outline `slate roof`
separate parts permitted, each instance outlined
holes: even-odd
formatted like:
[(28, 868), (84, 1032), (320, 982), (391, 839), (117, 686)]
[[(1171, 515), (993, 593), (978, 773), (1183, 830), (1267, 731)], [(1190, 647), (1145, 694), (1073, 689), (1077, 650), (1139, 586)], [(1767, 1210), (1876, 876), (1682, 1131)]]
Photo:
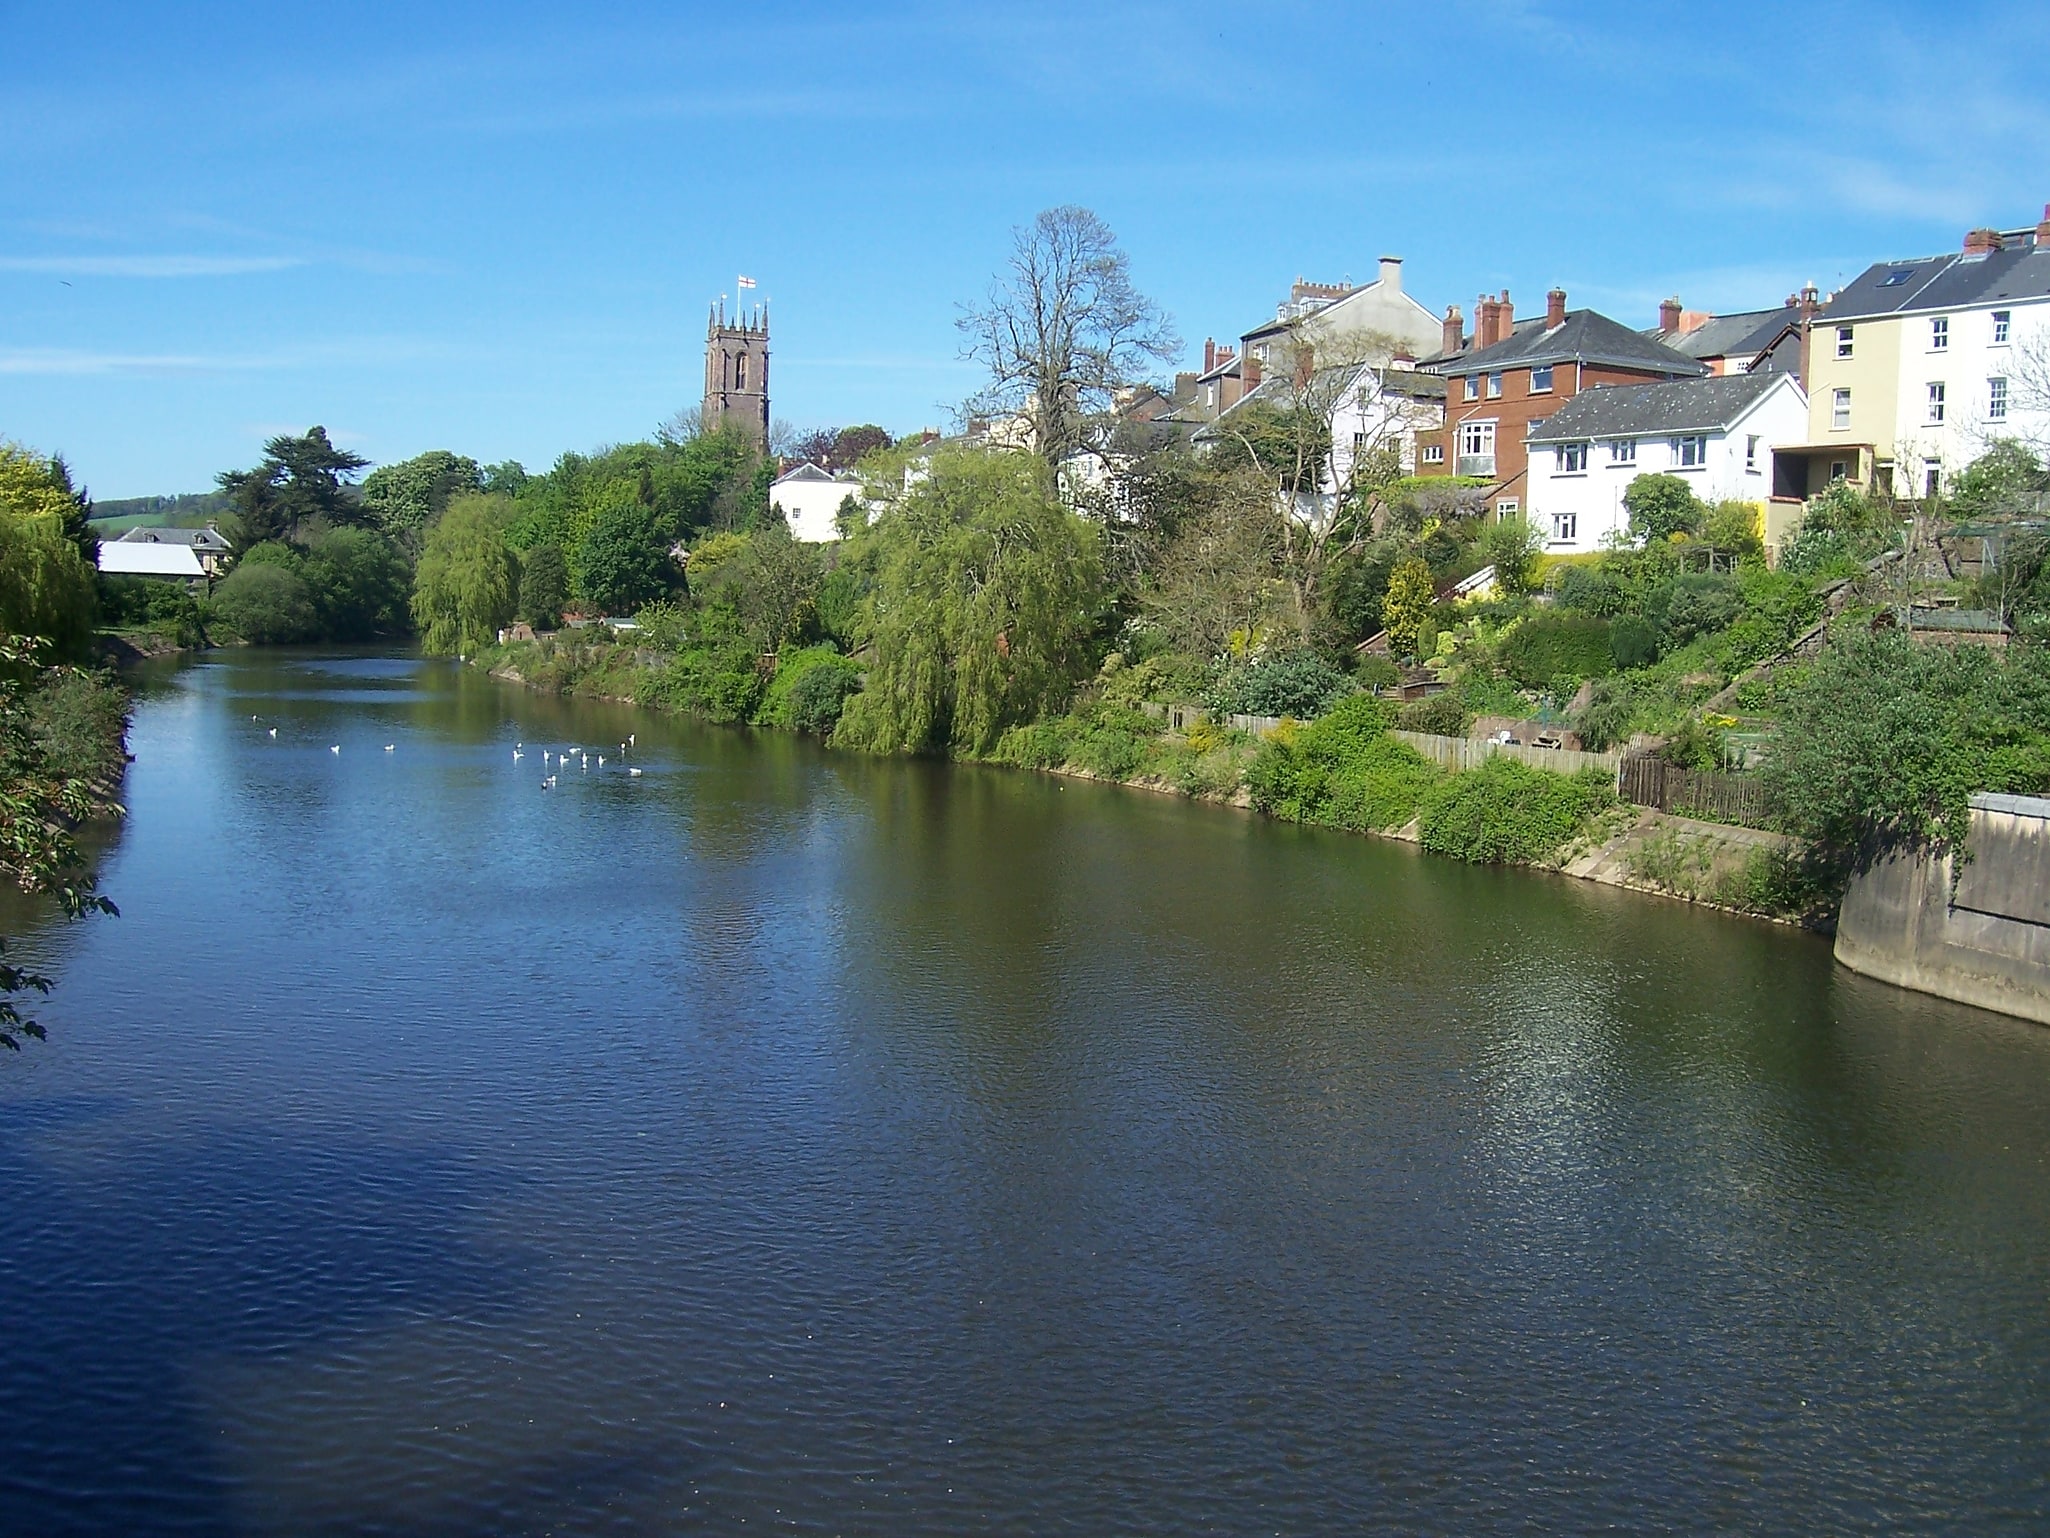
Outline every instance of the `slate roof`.
[(781, 474), (771, 485), (781, 485), (792, 481), (815, 482), (839, 482), (858, 481), (859, 477), (847, 472), (829, 472), (812, 461), (807, 461)]
[(117, 543), (178, 545), (214, 552), (227, 552), (231, 547), (226, 538), (213, 528), (167, 528), (135, 527), (119, 536)]
[(1579, 392), (1529, 434), (1530, 444), (1713, 431), (1727, 428), (1770, 391), (1781, 386), (1791, 375), (1748, 373), (1641, 385), (1599, 387)]
[(1818, 320), (1837, 323), (1909, 313), (1938, 312), (2013, 301), (2050, 299), (2050, 247), (2033, 245), (1972, 256), (1956, 253), (1903, 261), (1876, 263), (1838, 293), (1822, 311)]
[(1442, 356), (1423, 365), (1442, 375), (1488, 372), (1506, 368), (1577, 362), (1644, 370), (1682, 377), (1707, 373), (1706, 365), (1593, 310), (1570, 311), (1561, 325), (1547, 330), (1543, 316), (1516, 322), (1509, 337), (1487, 348)]
[(1787, 306), (1771, 310), (1714, 316), (1692, 331), (1673, 334), (1654, 328), (1644, 331), (1644, 335), (1692, 358), (1703, 360), (1711, 358), (1749, 355), (1762, 351), (1781, 335), (1788, 324), (1798, 322), (1798, 308)]

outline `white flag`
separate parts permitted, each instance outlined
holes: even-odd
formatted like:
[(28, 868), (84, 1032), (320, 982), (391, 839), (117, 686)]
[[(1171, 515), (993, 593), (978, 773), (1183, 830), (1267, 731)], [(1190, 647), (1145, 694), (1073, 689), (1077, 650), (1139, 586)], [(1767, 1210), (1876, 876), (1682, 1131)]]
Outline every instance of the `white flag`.
[(737, 284), (740, 289), (752, 289), (756, 287), (756, 282), (753, 278), (745, 276), (739, 276), (737, 280)]

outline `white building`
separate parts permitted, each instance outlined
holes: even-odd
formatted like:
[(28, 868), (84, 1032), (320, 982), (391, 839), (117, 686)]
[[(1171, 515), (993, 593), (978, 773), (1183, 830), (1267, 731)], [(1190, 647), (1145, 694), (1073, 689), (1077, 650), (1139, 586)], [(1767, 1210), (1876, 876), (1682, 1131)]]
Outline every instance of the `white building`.
[(1442, 344), (1443, 324), (1439, 316), (1406, 293), (1402, 285), (1402, 257), (1380, 257), (1378, 278), (1361, 286), (1313, 284), (1297, 279), (1289, 299), (1278, 306), (1276, 319), (1244, 334), (1239, 356), (1271, 374), (1302, 343), (1310, 344), (1319, 356), (1335, 361), (1354, 361), (1366, 356), (1379, 363), (1402, 351), (1415, 359), (1435, 354)]
[(97, 566), (106, 575), (128, 575), (201, 580), (209, 574), (193, 544), (178, 542), (137, 542), (104, 539), (100, 542)]
[(1548, 553), (1567, 554), (1598, 550), (1607, 535), (1628, 529), (1623, 493), (1638, 475), (1671, 473), (1686, 479), (1701, 502), (1735, 500), (1765, 505), (1771, 496), (1774, 446), (1801, 443), (1807, 427), (1808, 401), (1795, 376), (1775, 372), (1717, 376), (1632, 386), (1594, 388), (1575, 395), (1556, 414), (1536, 425), (1529, 435), (1528, 518), (1546, 538)]
[(841, 538), (837, 520), (842, 504), (851, 496), (858, 506), (864, 503), (864, 486), (858, 477), (846, 472), (829, 472), (808, 461), (778, 477), (770, 486), (770, 504), (783, 513), (795, 540), (823, 544)]

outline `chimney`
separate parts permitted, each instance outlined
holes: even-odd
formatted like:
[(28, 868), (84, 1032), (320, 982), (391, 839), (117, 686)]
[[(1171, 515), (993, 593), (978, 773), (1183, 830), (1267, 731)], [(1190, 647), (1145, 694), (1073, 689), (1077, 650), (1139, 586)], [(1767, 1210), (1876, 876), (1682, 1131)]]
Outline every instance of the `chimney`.
[(1474, 318), (1473, 345), (1477, 351), (1493, 344), (1493, 301), (1484, 293), (1477, 297)]
[(1811, 321), (1820, 308), (1818, 289), (1812, 281), (1802, 288), (1799, 295), (1799, 307), (1803, 324)]
[(1682, 312), (1681, 302), (1676, 295), (1661, 302), (1659, 309), (1659, 330), (1668, 335), (1679, 332)]
[(1385, 255), (1379, 258), (1379, 282), (1384, 289), (1391, 293), (1400, 293), (1402, 288), (1401, 277), (1402, 258), (1398, 256), (1389, 256)]
[(1442, 324), (1441, 353), (1448, 356), (1459, 352), (1463, 344), (1463, 318), (1457, 305), (1448, 306)]
[(1963, 253), (1967, 255), (1984, 255), (2001, 249), (2002, 241), (1999, 232), (1990, 228), (1978, 228), (1968, 232), (1963, 240)]
[(1294, 388), (1300, 391), (1307, 389), (1315, 373), (1314, 346), (1304, 343), (1296, 349), (1294, 361)]
[(2050, 246), (2050, 203), (2045, 203), (2043, 220), (2036, 226), (2035, 237), (2035, 242), (2038, 247)]
[(1203, 372), (1207, 373), (1215, 367), (1217, 360), (1217, 349), (1214, 338), (1206, 338), (1204, 346), (1203, 363)]
[(1418, 361), (1414, 351), (1406, 343), (1397, 347), (1392, 354), (1390, 360), (1391, 367), (1406, 369), (1413, 369)]
[(1497, 342), (1508, 339), (1512, 333), (1514, 324), (1513, 310), (1508, 289), (1504, 288), (1500, 293), (1496, 302), (1495, 323), (1495, 338)]
[(1561, 288), (1555, 287), (1547, 293), (1546, 330), (1556, 329), (1564, 323), (1566, 316), (1566, 292)]
[(1248, 352), (1243, 361), (1241, 371), (1242, 391), (1249, 394), (1261, 381), (1262, 373), (1260, 359)]

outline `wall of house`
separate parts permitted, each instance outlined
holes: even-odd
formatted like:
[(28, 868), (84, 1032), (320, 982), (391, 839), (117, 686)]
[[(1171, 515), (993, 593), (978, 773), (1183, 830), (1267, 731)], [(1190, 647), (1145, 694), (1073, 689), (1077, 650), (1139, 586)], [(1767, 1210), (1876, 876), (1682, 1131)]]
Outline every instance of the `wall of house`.
[(1664, 376), (1597, 365), (1555, 364), (1551, 391), (1532, 393), (1529, 367), (1504, 370), (1502, 397), (1488, 399), (1484, 371), (1478, 400), (1465, 400), (1463, 375), (1448, 376), (1444, 442), (1446, 473), (1457, 473), (1459, 427), (1467, 421), (1495, 422), (1495, 501), (1510, 497), (1528, 499), (1526, 436), (1535, 424), (1548, 418), (1579, 390), (1608, 385), (1628, 385), (1655, 382)]
[(1394, 338), (1407, 345), (1416, 357), (1426, 357), (1438, 352), (1442, 339), (1442, 322), (1437, 315), (1409, 296), (1400, 286), (1399, 274), (1394, 284), (1377, 279), (1308, 317), (1303, 324), (1303, 334), (1322, 352), (1341, 348), (1346, 338), (1379, 334)]
[(1333, 413), (1330, 489), (1349, 480), (1352, 474), (1355, 436), (1361, 436), (1370, 450), (1392, 440), (1400, 446), (1402, 472), (1412, 474), (1419, 472), (1420, 441), (1441, 433), (1445, 411), (1441, 401), (1378, 394), (1370, 390), (1349, 393)]
[(1897, 985), (2050, 1024), (2050, 799), (1985, 795), (1972, 798), (1968, 846), (1972, 858), (1959, 868), (1951, 855), (1896, 854), (1853, 879), (1839, 917), (1835, 956), (1850, 969)]
[(771, 503), (782, 510), (794, 538), (802, 542), (825, 543), (840, 539), (836, 518), (843, 499), (852, 494), (860, 501), (863, 487), (857, 482), (819, 481), (788, 481), (771, 488)]
[[(1940, 351), (1930, 346), (1932, 314), (1902, 318), (1893, 454), (1907, 479), (1897, 482), (1897, 489), (1918, 494), (1924, 490), (1926, 460), (1939, 462), (1945, 481), (1983, 453), (1994, 437), (2039, 435), (2049, 423), (2042, 412), (2024, 412), (2016, 395), (2020, 349), (2050, 326), (2050, 303), (2022, 304), (2005, 301), (1979, 308), (1949, 312), (1949, 345)], [(1998, 423), (1989, 418), (1989, 380), (1998, 375), (2010, 381), (2009, 417)], [(1946, 385), (1945, 418), (1941, 425), (1928, 422), (1928, 385), (1934, 381)], [(1995, 346), (1992, 339), (1996, 308), (2010, 313), (2009, 342)]]
[[(1881, 461), (1893, 459), (1897, 420), (1902, 348), (1901, 323), (1896, 317), (1853, 321), (1853, 358), (1846, 360), (1835, 357), (1837, 323), (1826, 316), (1817, 319), (1811, 339), (1807, 443), (1846, 446), (1861, 443), (1873, 444)], [(1840, 387), (1852, 390), (1849, 426), (1837, 430), (1832, 425), (1834, 391)], [(1818, 459), (1818, 474), (1826, 478), (1827, 460)], [(1822, 487), (1811, 482), (1811, 494)]]

